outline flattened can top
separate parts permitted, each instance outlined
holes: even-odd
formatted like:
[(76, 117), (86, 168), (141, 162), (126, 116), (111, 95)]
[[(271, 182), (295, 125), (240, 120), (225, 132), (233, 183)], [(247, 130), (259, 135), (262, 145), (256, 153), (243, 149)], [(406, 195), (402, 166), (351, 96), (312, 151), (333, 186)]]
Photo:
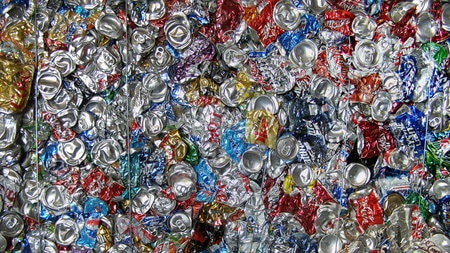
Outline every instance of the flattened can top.
[(70, 245), (76, 241), (79, 237), (79, 233), (78, 226), (75, 221), (75, 220), (69, 217), (61, 217), (55, 224), (55, 238), (57, 243), (63, 245)]
[(345, 177), (350, 184), (355, 187), (363, 186), (364, 185), (368, 183), (370, 179), (370, 171), (367, 167), (362, 164), (358, 163), (350, 163), (345, 169)]
[(277, 2), (274, 8), (273, 13), (273, 18), (276, 24), (280, 27), (285, 30), (292, 30), (298, 27), (301, 21), (300, 17), (301, 13), (299, 8), (298, 10), (291, 1), (286, 0), (282, 0), (282, 1)]
[(24, 228), (24, 222), (20, 214), (13, 212), (9, 212), (11, 213), (4, 213), (1, 218), (0, 223), (0, 232), (3, 236), (11, 238), (16, 237), (21, 233)]
[(317, 60), (318, 54), (318, 49), (316, 43), (311, 40), (307, 39), (304, 39), (304, 40), (296, 45), (290, 53), (289, 55), (289, 59), (295, 64), (301, 68), (305, 68), (304, 69), (313, 67), (316, 60)]
[(298, 150), (298, 141), (294, 136), (290, 135), (284, 135), (277, 140), (276, 149), (276, 151), (279, 157), (283, 160), (288, 161), (293, 159), (297, 156)]
[(190, 230), (192, 227), (192, 221), (190, 215), (185, 212), (177, 212), (170, 217), (169, 222), (169, 227), (171, 231), (175, 233), (178, 232), (184, 232)]

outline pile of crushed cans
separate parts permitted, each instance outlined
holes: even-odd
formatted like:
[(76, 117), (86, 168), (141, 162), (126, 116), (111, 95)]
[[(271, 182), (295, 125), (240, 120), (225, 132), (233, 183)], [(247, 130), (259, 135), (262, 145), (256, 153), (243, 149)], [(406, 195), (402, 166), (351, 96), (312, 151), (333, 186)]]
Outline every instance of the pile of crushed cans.
[(450, 57), (450, 2), (442, 0), (82, 0), (2, 0), (0, 7), (0, 252), (58, 252), (62, 253), (117, 252), (281, 253), (450, 252)]

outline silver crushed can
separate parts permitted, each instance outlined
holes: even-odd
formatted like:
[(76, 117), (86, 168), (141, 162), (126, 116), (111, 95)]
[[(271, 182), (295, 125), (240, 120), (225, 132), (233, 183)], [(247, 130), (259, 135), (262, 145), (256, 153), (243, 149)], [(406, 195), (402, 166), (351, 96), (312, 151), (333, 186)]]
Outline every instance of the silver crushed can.
[(7, 238), (13, 238), (19, 236), (23, 230), (25, 225), (21, 215), (15, 212), (4, 212), (0, 220), (0, 234)]
[(196, 190), (197, 175), (193, 167), (189, 164), (182, 162), (170, 167), (168, 173), (168, 180), (172, 190), (177, 200), (182, 201), (189, 199)]
[(79, 231), (78, 226), (75, 220), (69, 217), (60, 217), (57, 222), (56, 220), (54, 231), (55, 237), (55, 239), (58, 244), (65, 245), (71, 245), (78, 240), (79, 236)]
[(169, 228), (173, 233), (181, 232), (185, 232), (189, 231), (192, 227), (192, 220), (189, 214), (185, 212), (177, 212), (172, 215), (168, 220)]

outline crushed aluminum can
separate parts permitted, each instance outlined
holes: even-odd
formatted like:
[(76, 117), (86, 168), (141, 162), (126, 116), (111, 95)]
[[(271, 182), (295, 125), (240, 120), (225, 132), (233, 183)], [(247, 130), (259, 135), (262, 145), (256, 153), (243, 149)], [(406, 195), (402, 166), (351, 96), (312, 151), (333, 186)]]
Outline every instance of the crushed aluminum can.
[(40, 195), (40, 201), (45, 208), (50, 212), (55, 215), (62, 214), (66, 212), (70, 206), (71, 198), (68, 192), (67, 188), (61, 185), (52, 185), (43, 189)]
[(176, 201), (165, 197), (163, 196), (157, 196), (154, 201), (151, 207), (151, 210), (155, 212), (157, 215), (161, 216), (165, 216), (169, 214), (175, 209), (176, 205)]
[(194, 169), (190, 164), (182, 162), (171, 166), (168, 172), (168, 181), (172, 191), (174, 194), (177, 200), (182, 201), (189, 199), (196, 191), (197, 174)]
[(130, 204), (132, 212), (137, 214), (142, 215), (148, 212), (151, 208), (156, 197), (145, 188), (141, 188), (136, 194), (133, 198)]
[(442, 29), (447, 30), (445, 31), (450, 31), (450, 3), (444, 3), (442, 6), (442, 16), (441, 14)]
[(95, 24), (95, 29), (101, 34), (107, 37), (114, 39), (118, 39), (122, 37), (124, 33), (123, 26), (120, 20), (113, 11), (108, 11), (103, 12), (102, 13), (96, 21)]
[(387, 92), (383, 91), (379, 91), (375, 97), (373, 99), (371, 107), (371, 114), (373, 119), (380, 122), (383, 122), (388, 119), (390, 111), (391, 111), (392, 107), (392, 102), (391, 95)]
[[(121, 61), (121, 58), (120, 53), (117, 48), (109, 46), (105, 46), (97, 48), (96, 52), (94, 56), (96, 60), (95, 61), (95, 65), (97, 69), (105, 73), (109, 74), (113, 73), (117, 73), (119, 72), (118, 67)], [(102, 87), (98, 89), (102, 90)], [(103, 79), (98, 79), (101, 80)]]
[(247, 54), (242, 50), (233, 44), (232, 46), (227, 47), (223, 50), (222, 55), (222, 59), (224, 63), (228, 66), (232, 68), (236, 68), (236, 69), (242, 66), (242, 64), (246, 62), (248, 58)]
[(94, 163), (103, 168), (105, 168), (111, 165), (117, 161), (118, 161), (119, 157), (122, 152), (122, 148), (118, 141), (113, 139), (108, 139), (101, 141), (94, 144), (91, 151), (91, 155)]
[(59, 111), (56, 115), (62, 126), (62, 127), (66, 128), (70, 128), (74, 127), (77, 123), (78, 119), (78, 110), (73, 108), (64, 109)]
[(219, 149), (219, 150), (213, 158), (207, 160), (207, 164), (213, 169), (222, 175), (223, 174), (230, 168), (231, 164), (231, 159), (226, 153), (223, 149)]
[(219, 96), (221, 101), (226, 105), (232, 107), (236, 107), (238, 106), (239, 94), (237, 90), (236, 83), (236, 79), (234, 78), (228, 78), (220, 85), (219, 90)]
[(192, 42), (191, 32), (190, 31), (191, 27), (189, 22), (185, 14), (181, 13), (177, 13), (172, 15), (170, 19), (166, 22), (164, 26), (164, 30), (167, 41), (171, 46), (177, 50), (182, 50), (188, 47)]
[(433, 130), (442, 130), (443, 126), (444, 121), (445, 123), (444, 110), (444, 97), (442, 92), (440, 92), (436, 94), (429, 100), (429, 106), (428, 104), (429, 111), (428, 122), (428, 126)]
[(78, 240), (79, 236), (79, 231), (78, 226), (75, 220), (69, 217), (60, 217), (57, 222), (56, 220), (54, 231), (55, 237), (55, 239), (58, 244), (65, 245), (71, 245), (76, 241)]
[(280, 27), (285, 30), (293, 30), (297, 28), (301, 22), (301, 13), (300, 9), (297, 9), (294, 4), (290, 1), (287, 0), (283, 0), (276, 3), (274, 8), (273, 11), (273, 18), (276, 24)]
[(446, 196), (449, 196), (450, 194), (450, 178), (445, 178), (443, 179), (439, 179), (435, 181), (429, 191), (429, 195), (433, 198), (437, 200), (441, 200), (442, 199)]
[(74, 130), (79, 133), (92, 129), (95, 125), (95, 116), (91, 113), (84, 111), (79, 114), (77, 124)]
[(336, 224), (335, 224), (338, 217), (338, 208), (337, 204), (333, 203), (329, 203), (329, 204), (320, 205), (318, 209), (317, 210), (317, 216), (314, 222), (315, 229), (317, 233), (329, 234), (332, 233), (334, 228)]
[(401, 84), (402, 82), (398, 74), (392, 73), (388, 74), (386, 74), (382, 82), (382, 86), (391, 96), (392, 101), (395, 101), (400, 100), (404, 97), (402, 97)]
[(341, 239), (336, 235), (324, 235), (326, 236), (322, 237), (319, 243), (318, 250), (319, 253), (335, 253), (340, 252), (343, 246), (343, 243)]
[(276, 146), (276, 152), (281, 159), (285, 161), (290, 161), (296, 158), (298, 151), (298, 140), (292, 135), (288, 134), (278, 138)]
[(51, 53), (49, 59), (50, 64), (54, 66), (61, 74), (62, 78), (67, 76), (74, 71), (75, 71), (76, 67), (71, 55), (66, 51), (60, 50)]
[(388, 15), (393, 22), (396, 23), (400, 22), (408, 11), (412, 8), (417, 7), (417, 5), (415, 2), (411, 1), (406, 1), (402, 2), (399, 2), (393, 6), (388, 14)]
[(172, 215), (168, 220), (169, 228), (173, 233), (181, 232), (185, 232), (189, 231), (192, 227), (192, 220), (189, 214), (185, 212), (177, 212)]
[(62, 160), (69, 165), (74, 166), (78, 165), (85, 159), (87, 155), (87, 151), (86, 147), (84, 143), (81, 139), (77, 138), (74, 138), (74, 139), (68, 142), (60, 143), (58, 145), (58, 153)]
[(345, 178), (350, 184), (351, 186), (356, 187), (360, 187), (366, 185), (370, 180), (370, 172), (369, 168), (368, 168), (362, 164), (358, 163), (351, 163), (346, 166), (344, 174)]
[(240, 172), (245, 175), (247, 176), (258, 173), (261, 171), (263, 164), (263, 154), (258, 150), (254, 148), (253, 148), (246, 150), (243, 154), (238, 166)]
[(0, 252), (5, 252), (7, 247), (7, 241), (5, 237), (1, 234), (0, 235)]
[(354, 19), (352, 23), (352, 29), (355, 36), (358, 40), (365, 39), (372, 39), (374, 32), (377, 27), (377, 25), (375, 21), (368, 16), (364, 15), (357, 15)]
[(61, 74), (56, 68), (47, 66), (41, 69), (38, 74), (36, 81), (39, 91), (41, 95), (45, 100), (49, 100), (55, 97), (60, 91), (62, 87), (62, 79)]
[(269, 153), (267, 159), (267, 173), (270, 178), (274, 179), (280, 176), (283, 172), (286, 169), (287, 165), (281, 158), (276, 150), (269, 150)]
[(139, 116), (138, 118), (142, 131), (145, 136), (150, 138), (162, 132), (166, 125), (166, 119), (165, 115), (161, 115), (163, 114), (156, 111), (155, 112), (151, 112), (146, 114), (143, 116)]
[(133, 251), (131, 247), (125, 244), (114, 244), (111, 248), (110, 247), (106, 253), (132, 253)]
[(362, 70), (366, 70), (371, 69), (378, 66), (380, 62), (382, 57), (381, 58), (380, 50), (377, 44), (374, 42), (370, 40), (365, 39), (360, 41), (356, 44), (355, 50), (353, 53), (353, 63), (358, 69)]
[(7, 212), (2, 214), (2, 216), (0, 220), (0, 234), (7, 238), (13, 238), (19, 236), (22, 232), (24, 228), (25, 225), (21, 215), (15, 212)]
[(156, 103), (160, 103), (164, 101), (166, 97), (168, 91), (168, 87), (167, 86), (161, 78), (157, 75), (150, 73), (149, 73), (143, 78), (142, 82), (144, 89), (148, 91), (150, 100)]
[(311, 166), (299, 163), (297, 163), (292, 165), (291, 170), (292, 179), (295, 185), (299, 187), (306, 187), (310, 185), (313, 181), (315, 178), (315, 174)]
[(161, 46), (156, 46), (150, 53), (148, 57), (151, 69), (156, 71), (157, 72), (163, 71), (167, 69), (169, 66), (173, 64), (174, 60), (172, 56), (165, 47)]
[(101, 5), (103, 1), (99, 0), (68, 0), (66, 1), (65, 1), (68, 6), (79, 6), (87, 10), (91, 10)]
[(306, 6), (304, 7), (306, 7), (314, 13), (317, 14), (319, 14), (326, 10), (329, 6), (326, 0), (305, 0), (301, 2)]
[(107, 103), (106, 102), (102, 97), (98, 96), (93, 96), (86, 104), (84, 107), (84, 110), (89, 113), (96, 116), (98, 118), (102, 118), (107, 107)]
[[(24, 184), (24, 187), (21, 193), (22, 199), (22, 200), (32, 202), (37, 202), (41, 190), (40, 185), (36, 179), (24, 179), (23, 186)], [(0, 205), (2, 207), (3, 204)], [(1, 208), (0, 211), (2, 210)], [(1, 199), (0, 201), (1, 203)]]
[(404, 202), (404, 200), (403, 196), (398, 193), (394, 192), (386, 196), (383, 201), (383, 212), (388, 216), (390, 216), (394, 211), (396, 209), (400, 207), (401, 207)]
[(271, 95), (263, 94), (265, 95), (261, 95), (253, 97), (250, 101), (247, 107), (248, 112), (249, 111), (256, 110), (265, 110), (271, 113), (272, 114), (277, 114), (277, 113), (279, 109), (279, 103), (275, 96)]
[(56, 96), (49, 100), (44, 101), (44, 107), (46, 112), (49, 112), (53, 114), (56, 114), (61, 111), (68, 108), (74, 98), (74, 94), (69, 92), (65, 89), (62, 89)]
[(0, 148), (3, 149), (8, 147), (13, 144), (16, 140), (17, 139), (18, 127), (18, 121), (17, 116), (8, 114), (5, 114), (0, 112)]
[(140, 54), (145, 54), (151, 51), (153, 48), (155, 44), (155, 38), (154, 40), (155, 35), (151, 33), (151, 31), (147, 28), (135, 28), (131, 34), (130, 43), (131, 43), (131, 47), (135, 53)]
[(413, 162), (406, 152), (400, 149), (395, 148), (395, 149), (389, 152), (388, 160), (389, 166), (395, 169), (397, 169), (401, 171), (409, 171), (413, 165)]
[(323, 97), (327, 98), (336, 105), (338, 103), (339, 95), (339, 89), (332, 81), (327, 78), (320, 77), (322, 78), (317, 78), (313, 80), (313, 85), (310, 86), (310, 90), (313, 97), (321, 98)]
[(308, 69), (313, 67), (318, 55), (318, 49), (316, 43), (311, 40), (307, 39), (304, 39), (304, 40), (297, 44), (292, 50), (289, 55), (289, 57), (290, 61), (299, 67), (303, 69)]
[(431, 38), (433, 38), (435, 35), (439, 30), (439, 25), (434, 19), (432, 15), (428, 12), (424, 12), (419, 14), (417, 18), (416, 24), (417, 28), (416, 35), (417, 40), (421, 42), (429, 42)]

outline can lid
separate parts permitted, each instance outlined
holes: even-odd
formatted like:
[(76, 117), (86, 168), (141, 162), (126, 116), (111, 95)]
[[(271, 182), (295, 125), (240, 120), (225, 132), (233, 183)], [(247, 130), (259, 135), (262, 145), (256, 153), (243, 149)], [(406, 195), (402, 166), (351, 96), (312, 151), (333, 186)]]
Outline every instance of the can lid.
[(271, 95), (264, 94), (262, 95), (256, 96), (251, 99), (248, 105), (248, 109), (249, 111), (254, 110), (261, 110), (259, 109), (265, 110), (272, 114), (276, 114), (277, 113), (279, 109), (279, 105), (277, 100), (275, 96)]
[(439, 29), (439, 27), (437, 23), (429, 12), (424, 12), (420, 13), (417, 19), (416, 26), (417, 27), (416, 36), (417, 40), (421, 41), (422, 42), (426, 42), (430, 41), (430, 38), (434, 37), (437, 32)]
[(292, 178), (294, 182), (295, 185), (299, 187), (305, 187), (311, 184), (312, 182), (315, 178), (314, 172), (311, 167), (305, 164), (297, 163), (292, 166), (291, 170)]
[(382, 59), (378, 45), (374, 42), (370, 40), (364, 39), (357, 43), (355, 50), (353, 54), (353, 62), (355, 66), (356, 67), (361, 70), (363, 70), (370, 69), (379, 65), (381, 59)]
[(118, 160), (120, 156), (121, 152), (121, 147), (117, 140), (111, 139), (105, 139), (107, 140), (100, 141), (93, 145), (91, 152), (93, 162), (99, 166), (104, 168), (109, 166)]
[(71, 199), (66, 187), (65, 187), (61, 185), (51, 185), (42, 190), (40, 197), (40, 202), (41, 200), (42, 205), (50, 211), (59, 212), (59, 211), (63, 211), (70, 206), (70, 199)]
[(79, 233), (78, 226), (75, 220), (69, 217), (61, 217), (55, 224), (55, 239), (58, 244), (65, 245), (70, 245), (76, 241), (79, 237)]
[(107, 253), (132, 253), (133, 251), (131, 247), (125, 244), (115, 244), (110, 248), (108, 249)]
[(239, 68), (243, 63), (247, 61), (248, 57), (246, 53), (235, 45), (223, 49), (225, 50), (222, 53), (222, 58), (226, 65), (233, 68)]
[(242, 157), (238, 167), (239, 167), (239, 169), (244, 175), (248, 175), (253, 174), (260, 172), (261, 169), (263, 164), (263, 155), (259, 150), (253, 149), (247, 149), (242, 155)]
[(0, 252), (2, 252), (6, 251), (7, 245), (7, 241), (5, 237), (1, 234), (0, 235)]
[(395, 193), (395, 192), (386, 196), (383, 203), (383, 210), (386, 215), (389, 216), (392, 214), (394, 210), (403, 205), (404, 200), (403, 196), (398, 193)]
[(277, 140), (276, 149), (276, 151), (279, 157), (284, 160), (288, 161), (293, 159), (297, 156), (298, 150), (298, 141), (294, 136), (290, 135), (284, 135)]
[(359, 39), (372, 39), (374, 32), (377, 27), (377, 25), (375, 21), (368, 16), (366, 15), (357, 15), (353, 20), (352, 25), (352, 29), (355, 36)]
[(335, 253), (339, 252), (342, 248), (343, 247), (343, 243), (341, 239), (336, 235), (326, 235), (320, 240), (319, 244), (319, 248), (318, 246), (319, 253)]
[(164, 26), (165, 35), (168, 42), (172, 47), (178, 50), (184, 49), (192, 43), (192, 39), (190, 29), (190, 25), (185, 14), (181, 13), (177, 13), (172, 15), (171, 19), (167, 21)]
[(132, 212), (141, 215), (147, 213), (150, 209), (155, 199), (155, 196), (148, 191), (147, 189), (143, 188), (141, 188), (136, 194), (133, 198), (130, 204)]
[(377, 121), (382, 122), (388, 119), (392, 106), (392, 100), (391, 96), (388, 92), (384, 91), (379, 91), (375, 97), (373, 99), (371, 107), (371, 114), (373, 119)]
[(62, 77), (66, 77), (76, 69), (76, 66), (71, 55), (66, 51), (62, 50), (59, 50), (52, 52), (49, 57), (49, 61), (59, 71)]
[(103, 12), (97, 20), (96, 19), (95, 26), (96, 30), (101, 34), (107, 37), (114, 39), (119, 39), (123, 34), (123, 29), (122, 24), (118, 17), (113, 13), (105, 13)]
[(86, 158), (87, 154), (86, 146), (82, 140), (78, 138), (74, 138), (74, 139), (68, 142), (60, 143), (58, 145), (58, 153), (62, 160), (69, 165), (74, 166), (78, 165)]
[(301, 13), (300, 9), (297, 9), (294, 4), (290, 1), (286, 0), (283, 0), (276, 3), (274, 8), (273, 11), (273, 18), (276, 24), (284, 30), (292, 30), (298, 27), (301, 22)]
[(153, 48), (155, 44), (155, 40), (148, 29), (142, 28), (135, 28), (132, 33), (131, 35), (130, 42), (133, 50), (138, 54), (145, 54), (151, 51)]
[(192, 221), (190, 216), (185, 212), (177, 212), (170, 217), (169, 222), (169, 229), (174, 233), (181, 232), (185, 232), (191, 229), (192, 227)]
[(362, 164), (358, 163), (350, 163), (345, 169), (345, 177), (350, 184), (354, 187), (359, 187), (364, 185), (368, 183), (370, 179), (370, 171), (367, 167)]
[(446, 196), (450, 195), (450, 178), (446, 178), (444, 179), (439, 179), (435, 181), (429, 191), (430, 196), (434, 197), (436, 200), (440, 200)]
[(268, 156), (268, 160), (267, 167), (268, 165), (267, 172), (268, 176), (272, 178), (272, 179), (276, 178), (281, 175), (281, 174), (287, 166), (287, 165), (281, 158), (275, 150), (270, 149)]
[(43, 67), (39, 72), (36, 81), (39, 91), (42, 96), (45, 100), (49, 100), (53, 98), (59, 93), (62, 88), (62, 78), (60, 73), (56, 68), (52, 67)]
[(0, 232), (3, 236), (11, 238), (16, 237), (21, 233), (24, 228), (24, 222), (21, 216), (17, 213), (13, 212), (8, 212), (10, 213), (4, 213), (1, 218), (0, 223)]
[(326, 10), (329, 6), (326, 0), (303, 0), (302, 3), (310, 10), (314, 13), (317, 14), (319, 14)]
[(161, 216), (165, 216), (172, 212), (174, 209), (176, 205), (176, 201), (162, 196), (157, 196), (154, 201), (151, 207), (151, 211), (152, 209), (156, 214)]
[(236, 86), (236, 82), (235, 78), (232, 78), (232, 77), (227, 79), (220, 85), (219, 90), (219, 96), (221, 101), (226, 105), (232, 107), (236, 107), (238, 104), (239, 95)]
[(442, 24), (442, 28), (447, 31), (450, 31), (450, 3), (444, 3), (442, 6), (442, 14), (441, 18)]
[(394, 149), (389, 154), (389, 156), (388, 161), (390, 166), (396, 169), (403, 171), (409, 171), (412, 165), (413, 165), (413, 161), (410, 158), (405, 152), (399, 149)]
[(316, 43), (311, 40), (307, 39), (304, 39), (304, 40), (297, 44), (292, 50), (289, 55), (289, 59), (295, 64), (299, 67), (304, 69), (313, 67), (318, 55), (318, 49)]

